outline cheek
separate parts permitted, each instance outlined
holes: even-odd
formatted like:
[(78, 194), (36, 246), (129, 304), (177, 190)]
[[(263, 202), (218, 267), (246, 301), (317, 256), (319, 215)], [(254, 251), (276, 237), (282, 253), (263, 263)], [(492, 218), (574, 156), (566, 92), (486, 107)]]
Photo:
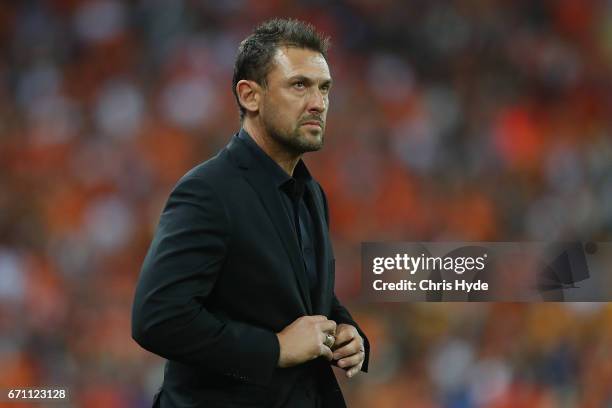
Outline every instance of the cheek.
[(306, 114), (302, 104), (297, 102), (290, 103), (292, 104), (287, 104), (281, 107), (282, 111), (282, 116), (283, 120), (287, 125), (292, 126), (297, 126), (297, 124)]
[(277, 126), (286, 130), (296, 129), (300, 120), (309, 113), (306, 110), (306, 97), (302, 95), (296, 95), (288, 92), (279, 94), (274, 98), (271, 98), (266, 101), (265, 108), (265, 115)]
[(290, 104), (285, 101), (284, 103), (268, 103), (265, 108), (265, 113), (266, 121), (277, 129), (287, 132), (291, 131), (297, 127), (296, 125), (300, 118), (299, 112)]

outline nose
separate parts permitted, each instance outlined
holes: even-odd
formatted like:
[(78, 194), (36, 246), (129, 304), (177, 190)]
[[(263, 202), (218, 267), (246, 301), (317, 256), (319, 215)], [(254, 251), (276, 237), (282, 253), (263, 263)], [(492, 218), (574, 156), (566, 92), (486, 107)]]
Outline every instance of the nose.
[(314, 89), (310, 94), (308, 104), (308, 112), (315, 112), (322, 113), (326, 110), (327, 104), (327, 100), (324, 94), (318, 89)]

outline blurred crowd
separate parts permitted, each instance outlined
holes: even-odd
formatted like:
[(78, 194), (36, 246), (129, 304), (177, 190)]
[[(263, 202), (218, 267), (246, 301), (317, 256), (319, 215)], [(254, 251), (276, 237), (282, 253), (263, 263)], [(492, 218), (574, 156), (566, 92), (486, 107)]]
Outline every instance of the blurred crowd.
[(177, 179), (193, 166), (215, 154), (239, 128), (238, 112), (230, 89), (236, 46), (259, 22), (274, 16), (296, 17), (310, 22), (333, 38), (329, 61), (334, 81), (324, 150), (305, 160), (328, 194), (336, 257), (336, 292), (354, 311), (373, 344), (371, 373), (341, 383), (351, 407), (586, 407), (612, 407), (612, 308), (610, 304), (369, 304), (359, 303), (360, 241), (548, 241), (569, 239), (608, 241), (612, 238), (612, 1), (541, 0), (381, 1), (362, 0), (324, 1), (233, 0), (214, 2), (191, 0), (25, 0), (0, 6), (0, 384), (0, 390), (20, 386), (67, 387), (73, 407), (147, 407), (161, 381), (163, 360), (140, 349), (130, 338), (130, 308), (137, 275), (165, 200)]

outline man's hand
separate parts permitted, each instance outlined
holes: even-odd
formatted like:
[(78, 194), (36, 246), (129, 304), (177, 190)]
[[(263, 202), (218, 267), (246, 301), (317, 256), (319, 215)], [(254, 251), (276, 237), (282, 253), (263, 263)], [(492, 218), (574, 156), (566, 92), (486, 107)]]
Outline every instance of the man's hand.
[(329, 346), (324, 343), (327, 341), (328, 334), (334, 336), (336, 329), (336, 322), (327, 319), (325, 316), (316, 315), (318, 316), (304, 316), (297, 319), (279, 333), (276, 334), (280, 345), (280, 354), (278, 364), (279, 367), (291, 367), (314, 359), (320, 356), (323, 356), (330, 361), (332, 360), (332, 352)]
[(337, 326), (335, 343), (333, 349), (333, 359), (336, 365), (346, 371), (346, 376), (350, 378), (359, 373), (363, 364), (365, 357), (364, 343), (362, 338), (354, 326), (347, 324), (341, 324)]

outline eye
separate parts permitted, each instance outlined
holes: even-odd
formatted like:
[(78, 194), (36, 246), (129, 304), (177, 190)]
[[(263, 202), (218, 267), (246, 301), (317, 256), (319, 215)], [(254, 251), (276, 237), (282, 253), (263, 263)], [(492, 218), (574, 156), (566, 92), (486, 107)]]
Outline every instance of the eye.
[(300, 89), (300, 90), (305, 88), (305, 83), (302, 81), (298, 81), (293, 84), (293, 85), (296, 89)]

